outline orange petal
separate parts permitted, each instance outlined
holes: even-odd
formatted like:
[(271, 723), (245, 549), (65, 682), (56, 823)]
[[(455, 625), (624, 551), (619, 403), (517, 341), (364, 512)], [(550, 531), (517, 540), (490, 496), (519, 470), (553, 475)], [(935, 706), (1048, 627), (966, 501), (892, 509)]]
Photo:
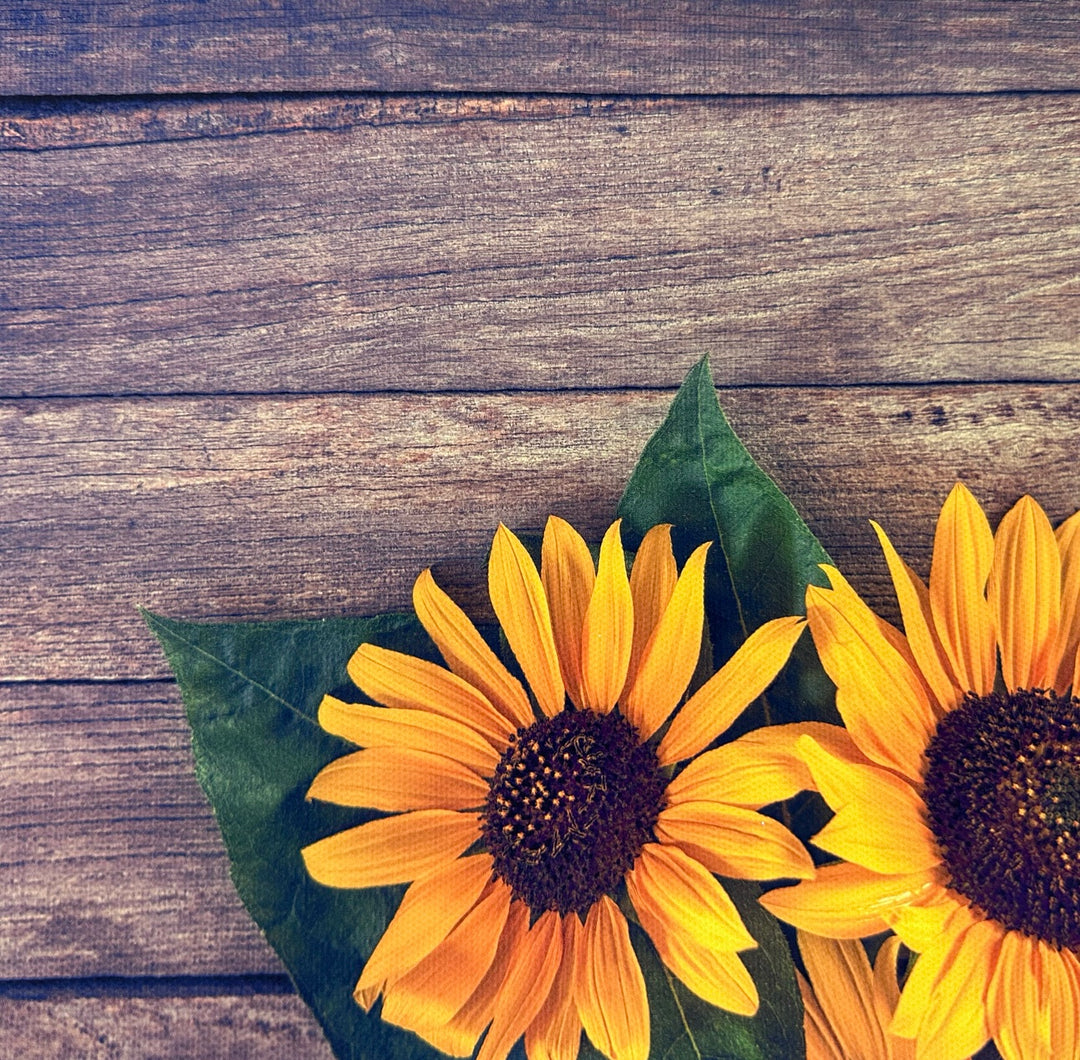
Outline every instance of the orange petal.
[(437, 1049), (452, 1056), (469, 1056), (473, 1054), (478, 1040), (492, 1018), (496, 999), (510, 969), (517, 959), (528, 929), (529, 911), (525, 903), (517, 900), (511, 902), (507, 920), (491, 967), (462, 1008), (447, 1023), (428, 1019), (421, 1025), (418, 1019), (413, 1029)]
[(565, 686), (575, 706), (582, 707), (582, 631), (596, 576), (590, 551), (585, 541), (569, 523), (555, 516), (549, 516), (542, 542), (541, 578), (551, 613), (552, 628)]
[(732, 723), (772, 682), (785, 664), (806, 623), (800, 617), (782, 617), (765, 623), (751, 634), (724, 666), (690, 697), (677, 714), (658, 748), (658, 756), (662, 765), (669, 765), (699, 753), (730, 727)]
[(987, 1004), (987, 995), (1004, 929), (993, 921), (979, 920), (954, 936), (946, 936), (940, 945), (921, 954), (906, 982), (891, 1025), (892, 1032), (903, 1037), (912, 1037), (911, 1030), (917, 1026), (917, 1056), (969, 1057), (978, 1052), (990, 1037)]
[(633, 604), (619, 532), (620, 522), (616, 521), (608, 530), (601, 544), (596, 582), (585, 616), (581, 646), (584, 699), (584, 707), (600, 712), (607, 712), (614, 706), (625, 684), (633, 639)]
[(647, 843), (626, 879), (628, 894), (642, 924), (667, 967), (693, 992), (712, 1004), (746, 1016), (757, 1011), (758, 991), (735, 951), (757, 946), (726, 892), (710, 873), (676, 848)]
[(918, 782), (922, 774), (922, 754), (937, 725), (920, 676), (880, 631), (877, 618), (855, 594), (809, 586), (806, 593), (808, 619), (822, 665), (837, 687), (836, 706), (856, 744), (868, 758)]
[(481, 836), (477, 815), (437, 809), (419, 811), (375, 820), (332, 835), (303, 848), (301, 852), (308, 872), (318, 882), (332, 887), (363, 888), (409, 882), (438, 869), (459, 856)]
[(603, 894), (590, 909), (580, 936), (576, 954), (574, 982), (575, 999), (584, 1028), (591, 1042), (611, 1060), (647, 1060), (650, 1042), (649, 1011), (644, 979), (630, 941), (627, 921), (610, 898)]
[(961, 483), (957, 483), (943, 505), (936, 528), (929, 589), (931, 609), (936, 630), (958, 684), (965, 690), (984, 695), (992, 691), (996, 667), (995, 637), (991, 612), (984, 595), (994, 551), (993, 535), (984, 513), (973, 496)]
[(490, 789), (488, 783), (461, 763), (439, 755), (397, 747), (373, 747), (338, 758), (320, 770), (309, 787), (307, 798), (331, 802), (341, 805), (393, 812), (430, 809), (462, 810), (482, 806)]
[(704, 585), (706, 554), (711, 543), (704, 543), (692, 553), (680, 574), (667, 606), (642, 654), (640, 663), (621, 704), (624, 714), (637, 728), (643, 739), (647, 739), (665, 722), (683, 695), (696, 668), (701, 649), (704, 620)]
[(956, 685), (949, 671), (944, 652), (933, 625), (928, 591), (916, 574), (899, 556), (882, 528), (875, 522), (871, 521), (880, 543), (890, 571), (902, 617), (908, 646), (918, 667), (941, 709), (949, 709), (957, 704), (962, 697), (962, 692)]
[(1053, 1060), (1080, 1055), (1080, 962), (1069, 950), (1057, 950), (1041, 940), (1015, 932), (1005, 932), (991, 982), (989, 1001), (991, 1031), (998, 1048), (1005, 1060)]
[(804, 735), (811, 735), (834, 756), (855, 763), (867, 762), (843, 727), (819, 722), (798, 722), (754, 730), (728, 743), (698, 755), (669, 783), (667, 790), (668, 804), (708, 799), (755, 809), (770, 803), (782, 801), (814, 785), (808, 768), (796, 749), (798, 739)]
[(875, 998), (873, 973), (865, 950), (858, 940), (838, 940), (828, 939), (806, 932), (798, 932), (799, 950), (828, 1025), (838, 1040), (843, 1057), (887, 1058), (889, 1054), (884, 1031), (879, 1019)]
[(717, 879), (701, 864), (676, 846), (647, 842), (626, 879), (630, 898), (640, 914), (644, 911), (642, 922), (647, 929), (646, 916), (652, 924), (660, 920), (706, 949), (733, 951), (755, 948), (757, 944), (746, 928), (734, 903)]
[(1058, 636), (1053, 655), (1059, 660), (1054, 689), (1061, 695), (1069, 689), (1072, 680), (1074, 664), (1080, 644), (1080, 511), (1062, 522), (1055, 532), (1061, 560), (1062, 577), (1061, 582), (1061, 612)]
[(849, 1056), (843, 1052), (813, 990), (800, 972), (796, 969), (796, 979), (803, 1002), (804, 1017), (803, 1022), (807, 1060), (850, 1060)]
[(500, 758), (498, 751), (474, 729), (453, 719), (423, 709), (403, 709), (347, 703), (328, 695), (323, 697), (318, 713), (319, 724), (325, 730), (362, 747), (392, 747), (439, 754), (462, 763), (480, 776), (492, 776)]
[(451, 671), (481, 693), (509, 723), (509, 731), (532, 724), (535, 718), (527, 696), (519, 681), (509, 672), (484, 640), (470, 620), (448, 595), (437, 586), (429, 570), (424, 570), (414, 583), (413, 602), (417, 617), (439, 650)]
[(668, 803), (653, 828), (661, 843), (674, 844), (710, 871), (727, 877), (758, 880), (785, 878), (810, 879), (814, 874), (813, 863), (803, 844), (780, 823), (753, 810), (710, 801)]
[(582, 1025), (573, 996), (574, 973), (578, 935), (583, 929), (576, 912), (562, 917), (562, 960), (547, 999), (525, 1033), (525, 1047), (528, 1060), (577, 1060), (579, 1053)]
[(669, 602), (678, 578), (677, 564), (671, 547), (671, 524), (660, 524), (653, 527), (646, 533), (636, 554), (630, 577), (630, 584), (634, 609), (634, 638), (629, 673), (636, 674), (642, 654)]
[(485, 695), (465, 680), (448, 670), (431, 662), (369, 644), (361, 644), (348, 663), (348, 675), (364, 693), (388, 708), (429, 712), (453, 719), (474, 729), (497, 748), (503, 748), (519, 723), (495, 708)]
[(1025, 496), (1001, 519), (994, 541), (994, 555), (986, 593), (996, 622), (1003, 680), (1010, 690), (1050, 687), (1056, 679), (1059, 659), (1051, 656), (1056, 644), (1060, 617), (1061, 563), (1057, 542), (1046, 514), (1030, 496)]
[(421, 1028), (430, 1023), (449, 1021), (464, 1005), (491, 967), (509, 912), (511, 889), (497, 879), (487, 887), (484, 895), (436, 947), (403, 976), (386, 986), (381, 1016), (388, 1022), (410, 1029)]
[(435, 948), (476, 903), (490, 878), (493, 861), (489, 854), (480, 854), (456, 860), (411, 884), (404, 896), (394, 916), (365, 965), (353, 995), (365, 1009), (370, 1009), (387, 982), (400, 978)]
[(870, 765), (853, 764), (833, 757), (810, 736), (802, 736), (797, 746), (809, 768), (816, 787), (835, 814), (813, 840), (816, 845), (846, 860), (880, 873), (897, 875), (928, 870), (942, 862), (941, 854), (932, 833), (925, 822), (925, 807), (921, 798), (910, 784), (886, 770)]
[(542, 711), (550, 717), (563, 710), (565, 694), (547, 600), (540, 577), (530, 556), (516, 536), (500, 523), (491, 547), (488, 570), (489, 593), (493, 607), (513, 652)]
[(526, 935), (497, 995), (492, 1022), (476, 1060), (504, 1060), (515, 1041), (522, 1036), (540, 1011), (551, 990), (563, 958), (561, 917), (555, 911), (547, 911), (539, 916)]
[(931, 885), (925, 873), (886, 876), (849, 863), (839, 863), (819, 868), (815, 878), (790, 887), (777, 888), (762, 896), (761, 903), (779, 918), (803, 930), (833, 938), (857, 938), (885, 931), (889, 926), (885, 918), (912, 901)]

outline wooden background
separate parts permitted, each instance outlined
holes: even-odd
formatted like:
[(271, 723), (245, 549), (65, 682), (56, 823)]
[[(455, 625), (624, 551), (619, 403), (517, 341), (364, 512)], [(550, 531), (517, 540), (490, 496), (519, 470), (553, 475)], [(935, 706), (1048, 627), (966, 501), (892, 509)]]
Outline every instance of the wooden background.
[(309, 0), (131, 0), (127, 5), (29, 0), (0, 9), (0, 1053), (10, 1057), (329, 1057), (319, 1032), (232, 891), (214, 821), (194, 781), (181, 704), (160, 652), (134, 612), (138, 603), (178, 617), (256, 618), (368, 613), (406, 605), (413, 577), (429, 562), (463, 600), (481, 607), (476, 567), (497, 521), (535, 529), (552, 509), (596, 535), (606, 526), (635, 459), (690, 365), (709, 352), (724, 408), (744, 441), (871, 600), (887, 607), (884, 572), (866, 519), (878, 518), (924, 572), (935, 512), (957, 476), (967, 480), (994, 519), (1027, 490), (1058, 520), (1080, 506), (1080, 10), (1069, 0), (806, 3)]

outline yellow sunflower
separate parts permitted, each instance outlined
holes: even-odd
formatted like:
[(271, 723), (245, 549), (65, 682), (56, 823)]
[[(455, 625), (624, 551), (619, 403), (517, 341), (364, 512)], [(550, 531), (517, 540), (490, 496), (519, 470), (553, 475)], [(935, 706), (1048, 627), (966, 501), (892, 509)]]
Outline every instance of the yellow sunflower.
[(809, 878), (813, 869), (803, 847), (781, 825), (755, 810), (776, 799), (773, 761), (741, 741), (704, 751), (775, 678), (805, 623), (794, 616), (768, 622), (674, 714), (695, 672), (702, 643), (705, 545), (678, 572), (666, 525), (647, 533), (628, 578), (617, 522), (605, 534), (595, 569), (586, 543), (568, 523), (551, 517), (544, 533), (540, 573), (517, 537), (500, 525), (489, 556), (490, 601), (532, 694), (507, 670), (464, 614), (425, 571), (414, 585), (415, 612), (446, 661), (445, 667), (365, 643), (349, 661), (350, 677), (378, 706), (324, 699), (318, 716), (322, 727), (364, 748), (329, 764), (314, 779), (308, 797), (394, 813), (305, 847), (303, 857), (313, 879), (330, 886), (356, 888), (411, 882), (395, 916), (362, 971), (354, 996), (367, 1009), (382, 995), (382, 1016), (451, 1055), (470, 1055), (486, 1030), (479, 1060), (501, 1060), (523, 1034), (529, 1060), (574, 1060), (583, 1031), (611, 1060), (644, 1060), (649, 1051), (649, 1016), (645, 985), (619, 902), (624, 891), (664, 963), (688, 988), (715, 1005), (749, 1016), (758, 1008), (758, 991), (738, 953), (756, 945), (715, 873), (748, 879)]
[(807, 1060), (915, 1060), (914, 1042), (889, 1035), (888, 1028), (900, 995), (897, 976), (897, 962), (900, 939), (891, 935), (880, 947), (872, 970), (865, 950), (859, 941), (830, 939), (799, 931), (797, 935), (801, 954), (809, 979), (796, 972), (804, 1007), (804, 1024)]
[(991, 1038), (1006, 1060), (1080, 1058), (1080, 702), (1075, 697), (1080, 636), (1080, 512), (1054, 530), (1037, 502), (1025, 496), (1003, 517), (995, 534), (971, 493), (958, 483), (943, 506), (937, 526), (928, 586), (903, 562), (875, 523), (897, 594), (904, 633), (877, 617), (834, 569), (826, 568), (832, 588), (807, 590), (808, 621), (823, 665), (837, 687), (837, 706), (847, 730), (835, 728), (826, 741), (787, 726), (773, 731), (773, 746), (793, 745), (792, 787), (814, 786), (836, 813), (814, 841), (843, 861), (821, 868), (814, 880), (770, 892), (763, 901), (777, 915), (800, 928), (832, 937), (859, 937), (891, 927), (919, 957), (907, 980), (891, 1026), (893, 1033), (916, 1041), (916, 1057), (949, 1060), (970, 1056)]

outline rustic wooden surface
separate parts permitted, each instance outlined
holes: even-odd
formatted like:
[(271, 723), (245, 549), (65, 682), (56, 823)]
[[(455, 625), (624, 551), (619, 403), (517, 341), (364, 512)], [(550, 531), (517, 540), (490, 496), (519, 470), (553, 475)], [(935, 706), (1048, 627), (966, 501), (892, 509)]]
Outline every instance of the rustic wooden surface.
[(869, 517), (925, 572), (934, 513), (955, 478), (965, 479), (995, 518), (1027, 490), (1058, 520), (1080, 507), (1080, 12), (1062, 2), (730, 4), (619, 5), (509, 2), (284, 4), (244, 0), (45, 5), (33, 1), (0, 9), (0, 847), (0, 1056), (329, 1058), (317, 1028), (232, 890), (213, 818), (194, 780), (179, 695), (134, 605), (188, 618), (312, 617), (406, 607), (412, 578), (427, 564), (474, 611), (484, 608), (479, 563), (496, 522), (534, 530), (553, 509), (595, 535), (607, 524), (634, 461), (687, 369), (706, 352), (734, 427), (867, 597), (891, 607)]

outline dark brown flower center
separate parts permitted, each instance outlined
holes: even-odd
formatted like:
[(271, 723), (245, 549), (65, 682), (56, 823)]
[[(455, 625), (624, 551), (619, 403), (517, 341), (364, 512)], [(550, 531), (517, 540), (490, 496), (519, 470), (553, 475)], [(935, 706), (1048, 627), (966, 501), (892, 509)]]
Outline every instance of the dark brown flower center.
[(1008, 929), (1021, 931), (1059, 947), (1080, 949), (1080, 730), (1080, 701), (1049, 692), (1023, 690), (1010, 694), (970, 695), (943, 719), (928, 747), (924, 794), (930, 823), (950, 875), (950, 886)]
[(555, 909), (563, 915), (573, 910), (583, 916), (602, 894), (614, 892), (645, 844), (654, 839), (653, 828), (663, 803), (666, 784), (653, 749), (641, 742), (636, 729), (619, 714), (569, 710), (519, 730), (498, 765), (486, 803), (482, 825), (485, 842), (494, 859), (494, 869), (536, 913)]

